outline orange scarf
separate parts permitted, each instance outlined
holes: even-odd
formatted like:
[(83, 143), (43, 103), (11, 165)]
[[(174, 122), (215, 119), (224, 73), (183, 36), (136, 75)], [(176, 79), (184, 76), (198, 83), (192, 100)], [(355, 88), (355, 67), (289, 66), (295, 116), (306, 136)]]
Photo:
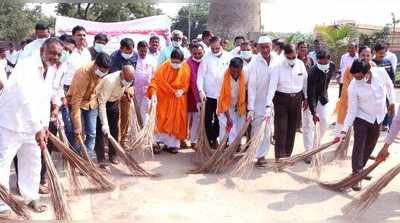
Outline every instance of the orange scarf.
[[(227, 112), (230, 109), (232, 97), (231, 96), (231, 70), (228, 68), (225, 73), (223, 82), (218, 102), (218, 106), (217, 113), (219, 114)], [(244, 74), (242, 71), (239, 77), (239, 97), (238, 102), (237, 109), (239, 116), (241, 116), (245, 115), (246, 111), (246, 100), (245, 83), (245, 79)]]

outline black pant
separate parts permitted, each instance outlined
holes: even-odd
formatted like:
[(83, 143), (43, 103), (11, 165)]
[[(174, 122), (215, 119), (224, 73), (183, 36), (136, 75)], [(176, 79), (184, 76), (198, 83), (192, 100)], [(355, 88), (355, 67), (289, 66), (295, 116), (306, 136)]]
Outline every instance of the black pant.
[(293, 150), (295, 138), (296, 130), (298, 123), (301, 118), (301, 108), (303, 93), (301, 92), (294, 94), (289, 94), (278, 92), (277, 91), (273, 100), (275, 116), (274, 121), (275, 147), (275, 158), (277, 159), (291, 156)]
[[(119, 119), (119, 105), (118, 101), (114, 102), (107, 102), (106, 104), (106, 108), (107, 118), (111, 134), (117, 141), (119, 137), (119, 129), (118, 125)], [(95, 146), (94, 150), (95, 150), (98, 162), (104, 162), (105, 160), (105, 146), (108, 140), (106, 138), (103, 133), (101, 128), (102, 126), (100, 118), (100, 116), (97, 118), (96, 131), (96, 139)], [(110, 144), (108, 146), (108, 152), (109, 158), (110, 158), (116, 155), (116, 152), (114, 147)]]
[(210, 144), (211, 144), (215, 143), (219, 135), (219, 122), (218, 117), (216, 113), (217, 105), (217, 99), (208, 98), (206, 99), (205, 110), (205, 124), (206, 134)]
[(352, 165), (353, 173), (357, 173), (362, 171), (374, 149), (380, 134), (380, 130), (381, 124), (376, 123), (372, 124), (360, 118), (356, 118), (353, 125), (354, 127), (354, 142), (352, 156)]

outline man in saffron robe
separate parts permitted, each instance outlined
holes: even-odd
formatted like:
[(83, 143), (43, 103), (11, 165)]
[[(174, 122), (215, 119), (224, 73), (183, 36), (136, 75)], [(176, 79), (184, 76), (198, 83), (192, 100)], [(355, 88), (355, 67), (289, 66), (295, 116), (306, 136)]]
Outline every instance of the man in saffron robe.
[(165, 144), (167, 147), (166, 151), (173, 154), (178, 153), (178, 148), (180, 145), (180, 140), (184, 140), (187, 136), (188, 124), (187, 99), (187, 93), (190, 81), (190, 69), (187, 63), (183, 63), (184, 59), (184, 53), (178, 49), (174, 49), (171, 54), (171, 59), (165, 62), (156, 70), (148, 90), (148, 95), (152, 102), (157, 102), (156, 125), (156, 138), (157, 142)]
[(222, 139), (226, 133), (226, 131), (230, 130), (228, 138), (228, 143), (230, 144), (234, 141), (243, 125), (246, 115), (246, 80), (243, 71), (243, 67), (244, 61), (238, 57), (234, 57), (230, 62), (229, 68), (226, 70), (220, 93), (218, 100), (217, 114), (219, 115), (220, 125), (221, 125), (220, 132), (220, 138)]

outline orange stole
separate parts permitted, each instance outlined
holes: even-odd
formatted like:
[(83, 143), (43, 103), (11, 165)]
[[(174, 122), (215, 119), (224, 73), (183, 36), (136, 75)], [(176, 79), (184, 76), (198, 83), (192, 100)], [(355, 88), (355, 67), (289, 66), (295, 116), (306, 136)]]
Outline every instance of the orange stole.
[[(231, 72), (230, 68), (229, 68), (225, 71), (223, 83), (221, 89), (220, 95), (218, 100), (218, 104), (217, 113), (219, 114), (227, 112), (230, 109), (231, 105)], [(238, 109), (238, 114), (241, 116), (245, 115), (246, 111), (246, 94), (245, 77), (243, 71), (242, 71), (239, 77), (239, 93), (238, 106), (237, 111)]]

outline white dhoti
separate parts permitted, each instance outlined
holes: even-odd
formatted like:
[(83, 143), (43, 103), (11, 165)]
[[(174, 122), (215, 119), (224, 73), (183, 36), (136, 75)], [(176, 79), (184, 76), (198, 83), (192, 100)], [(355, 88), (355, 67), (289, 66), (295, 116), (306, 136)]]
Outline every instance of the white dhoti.
[[(273, 125), (273, 117), (270, 117), (269, 121), (267, 121), (263, 140), (260, 146), (257, 151), (256, 156), (257, 159), (264, 157), (267, 155), (270, 147)], [(251, 133), (251, 137), (255, 137), (255, 136), (258, 132), (264, 120), (265, 112), (263, 113), (255, 114), (255, 119), (252, 121), (251, 126), (252, 126)]]
[(180, 146), (180, 140), (175, 137), (175, 136), (164, 133), (157, 133), (156, 136), (156, 141), (164, 144), (168, 147), (171, 148), (179, 148)]
[[(309, 150), (313, 148), (314, 138), (314, 134), (315, 126), (314, 124), (312, 115), (309, 109), (307, 109), (307, 110), (303, 112), (302, 122), (304, 146), (306, 150)], [(327, 104), (323, 106), (319, 101), (316, 107), (315, 111), (318, 116), (320, 120), (320, 140), (322, 141), (324, 135), (328, 127), (328, 108)]]
[[(26, 203), (39, 199), (39, 189), (41, 165), (41, 151), (35, 140), (35, 136), (31, 134), (25, 134), (11, 131), (7, 129), (0, 127), (0, 183), (8, 189), (9, 189), (10, 166), (16, 154), (18, 158), (18, 184), (20, 192)], [(10, 210), (10, 208), (0, 199), (0, 211)]]
[(190, 126), (189, 135), (189, 139), (191, 143), (197, 143), (199, 129), (200, 119), (200, 113), (198, 112), (189, 112), (189, 122)]
[[(238, 113), (231, 108), (229, 111), (229, 113), (233, 123), (233, 125), (228, 137), (228, 144), (231, 144), (235, 139), (239, 133), (245, 122), (245, 116), (240, 117)], [(225, 114), (221, 114), (218, 116), (220, 128), (219, 135), (221, 141), (226, 133), (227, 119), (225, 115)]]

